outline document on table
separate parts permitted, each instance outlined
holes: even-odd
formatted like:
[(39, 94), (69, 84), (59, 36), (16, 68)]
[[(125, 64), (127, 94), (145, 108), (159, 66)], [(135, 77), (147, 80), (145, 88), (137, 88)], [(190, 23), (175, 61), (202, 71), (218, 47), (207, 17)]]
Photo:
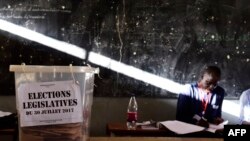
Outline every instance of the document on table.
[(217, 125), (215, 124), (211, 124), (210, 122), (209, 126), (210, 127), (206, 129), (206, 131), (214, 133), (216, 132), (216, 130), (224, 129), (224, 125), (228, 124), (228, 120), (225, 121)]
[(171, 121), (167, 121), (159, 122), (160, 127), (161, 126), (163, 126), (172, 131), (178, 134), (185, 134), (197, 132), (202, 131), (206, 131), (210, 132), (215, 133), (215, 131), (219, 129), (223, 129), (225, 124), (229, 123), (227, 122), (229, 121), (226, 121), (218, 125), (213, 124), (209, 124), (209, 128), (202, 127), (197, 125), (191, 124), (176, 120), (169, 120)]
[(166, 121), (160, 122), (160, 125), (162, 125), (168, 129), (178, 134), (186, 134), (190, 133), (197, 132), (204, 130), (205, 130), (205, 128), (200, 126), (195, 125), (183, 122), (177, 120), (173, 120), (171, 121)]

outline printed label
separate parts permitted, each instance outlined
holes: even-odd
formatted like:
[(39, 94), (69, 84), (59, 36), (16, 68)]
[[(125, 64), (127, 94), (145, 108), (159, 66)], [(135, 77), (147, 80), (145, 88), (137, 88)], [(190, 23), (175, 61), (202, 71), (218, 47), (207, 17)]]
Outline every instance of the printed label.
[(41, 82), (29, 83), (21, 84), (18, 89), (17, 96), (17, 101), (20, 117), (20, 127), (30, 126), (43, 125), (58, 124), (71, 123), (82, 122), (83, 118), (82, 117), (82, 108), (80, 88), (77, 84), (72, 81), (57, 81), (53, 82)]

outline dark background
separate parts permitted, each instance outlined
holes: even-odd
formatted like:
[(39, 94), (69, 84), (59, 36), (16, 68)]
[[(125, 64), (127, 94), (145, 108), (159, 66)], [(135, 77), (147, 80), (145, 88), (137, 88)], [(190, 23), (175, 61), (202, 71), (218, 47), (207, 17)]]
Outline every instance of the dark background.
[[(222, 71), (222, 79), (219, 84), (226, 89), (228, 99), (237, 99), (244, 89), (250, 88), (250, 51), (249, 47), (250, 43), (250, 0), (42, 0), (32, 1), (22, 0), (18, 1), (10, 0), (2, 0), (0, 4), (0, 18), (43, 34), (50, 37), (76, 45), (90, 51), (95, 52), (121, 62), (165, 78), (170, 79), (183, 84), (186, 83), (195, 82), (201, 69), (205, 65), (216, 65), (220, 67)], [(24, 62), (28, 65), (67, 65), (71, 64), (81, 66), (89, 64), (94, 67), (99, 67), (91, 62), (77, 58), (42, 45), (0, 30), (0, 87), (1, 95), (14, 95), (15, 93), (13, 72), (9, 72), (9, 64), (20, 64)], [(107, 97), (125, 97), (133, 93), (138, 96), (149, 97), (161, 97), (172, 98), (177, 96), (164, 90), (143, 82), (126, 76), (105, 68), (100, 67), (100, 78), (96, 76), (95, 83), (94, 96)]]

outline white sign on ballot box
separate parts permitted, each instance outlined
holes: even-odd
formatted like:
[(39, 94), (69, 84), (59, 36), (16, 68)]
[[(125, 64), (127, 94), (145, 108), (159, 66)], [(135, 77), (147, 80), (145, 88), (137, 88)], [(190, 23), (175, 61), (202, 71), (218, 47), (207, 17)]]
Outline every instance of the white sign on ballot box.
[(21, 84), (17, 91), (18, 101), (18, 105), (20, 113), (20, 123), (21, 127), (29, 126), (44, 125), (71, 123), (82, 122), (83, 118), (82, 117), (82, 111), (81, 104), (82, 106), (80, 90), (80, 86), (73, 81), (55, 81), (53, 82), (41, 82), (25, 83)]

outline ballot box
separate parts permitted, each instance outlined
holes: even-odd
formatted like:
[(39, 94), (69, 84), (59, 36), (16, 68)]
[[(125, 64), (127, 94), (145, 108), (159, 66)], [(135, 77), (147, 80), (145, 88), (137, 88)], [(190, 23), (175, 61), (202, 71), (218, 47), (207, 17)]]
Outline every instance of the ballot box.
[(15, 85), (16, 105), (18, 118), (19, 132), (19, 140), (22, 141), (86, 141), (89, 136), (89, 129), (91, 114), (91, 110), (93, 95), (94, 78), (95, 74), (99, 72), (99, 69), (85, 66), (47, 66), (25, 65), (10, 65), (10, 71), (15, 73)]

